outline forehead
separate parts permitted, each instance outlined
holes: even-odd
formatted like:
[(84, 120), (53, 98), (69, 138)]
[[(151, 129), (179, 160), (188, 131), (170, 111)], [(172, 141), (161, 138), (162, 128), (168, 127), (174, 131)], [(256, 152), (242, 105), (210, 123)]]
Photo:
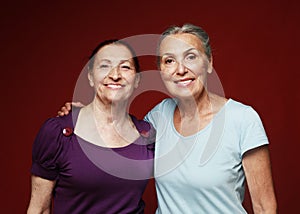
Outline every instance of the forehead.
[(161, 56), (162, 55), (166, 53), (172, 53), (183, 52), (191, 48), (194, 48), (201, 51), (202, 52), (204, 52), (204, 49), (202, 45), (202, 41), (196, 36), (192, 34), (186, 33), (181, 33), (177, 34), (171, 35), (165, 37), (162, 41), (159, 48)]
[(96, 60), (108, 59), (109, 60), (128, 60), (132, 58), (133, 57), (129, 49), (125, 46), (121, 44), (111, 44), (103, 47), (97, 52), (96, 56)]

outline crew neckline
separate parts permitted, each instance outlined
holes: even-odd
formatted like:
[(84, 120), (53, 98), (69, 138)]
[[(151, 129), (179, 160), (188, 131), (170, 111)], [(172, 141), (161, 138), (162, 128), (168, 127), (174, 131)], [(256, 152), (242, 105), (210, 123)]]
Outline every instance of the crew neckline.
[(174, 123), (174, 116), (175, 110), (177, 106), (177, 102), (179, 102), (175, 99), (173, 99), (174, 103), (173, 108), (171, 112), (171, 126), (173, 130), (174, 133), (178, 136), (183, 139), (187, 139), (192, 138), (196, 136), (206, 132), (212, 125), (214, 120), (223, 112), (228, 104), (232, 102), (232, 100), (233, 99), (229, 98), (228, 99), (225, 103), (213, 117), (209, 123), (202, 129), (198, 131), (193, 134), (186, 136), (183, 135), (176, 130)]

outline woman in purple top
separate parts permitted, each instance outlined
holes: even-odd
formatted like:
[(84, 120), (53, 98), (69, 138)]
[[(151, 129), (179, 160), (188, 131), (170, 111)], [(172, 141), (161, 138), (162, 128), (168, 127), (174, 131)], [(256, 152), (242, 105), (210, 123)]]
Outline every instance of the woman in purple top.
[(139, 83), (139, 65), (134, 52), (129, 45), (121, 41), (115, 40), (110, 40), (99, 44), (93, 52), (88, 65), (88, 79), (95, 92), (94, 101), (80, 109), (75, 109), (68, 116), (51, 118), (44, 123), (36, 137), (33, 147), (32, 162), (32, 183), (31, 198), (27, 213), (50, 213), (52, 208), (54, 213), (143, 213), (144, 207), (142, 196), (147, 183), (153, 172), (153, 145), (155, 137), (155, 131), (149, 123), (138, 120), (127, 113), (128, 100)]

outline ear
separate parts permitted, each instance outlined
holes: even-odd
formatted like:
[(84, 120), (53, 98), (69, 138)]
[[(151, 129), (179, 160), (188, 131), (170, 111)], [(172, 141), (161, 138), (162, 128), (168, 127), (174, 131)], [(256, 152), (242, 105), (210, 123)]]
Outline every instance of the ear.
[(88, 77), (89, 83), (91, 87), (94, 87), (94, 83), (93, 79), (92, 72), (88, 71)]
[(208, 73), (211, 74), (213, 71), (213, 57), (211, 56), (209, 63), (208, 69)]
[(135, 77), (134, 89), (135, 87), (136, 89), (139, 85), (141, 77), (140, 73), (137, 73)]

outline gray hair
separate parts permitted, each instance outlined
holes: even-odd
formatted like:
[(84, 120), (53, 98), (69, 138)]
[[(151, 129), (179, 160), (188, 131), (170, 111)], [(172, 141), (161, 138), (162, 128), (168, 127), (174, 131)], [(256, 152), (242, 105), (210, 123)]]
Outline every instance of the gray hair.
[[(199, 38), (202, 43), (202, 45), (204, 49), (205, 54), (209, 60), (210, 62), (211, 60), (211, 48), (208, 35), (201, 27), (190, 24), (186, 23), (188, 24), (184, 24), (182, 27), (176, 26), (172, 26), (167, 29), (163, 32), (159, 41), (159, 43), (158, 48), (164, 38), (170, 35), (185, 33), (193, 34), (194, 35)], [(160, 58), (158, 53), (158, 65), (160, 65)]]

